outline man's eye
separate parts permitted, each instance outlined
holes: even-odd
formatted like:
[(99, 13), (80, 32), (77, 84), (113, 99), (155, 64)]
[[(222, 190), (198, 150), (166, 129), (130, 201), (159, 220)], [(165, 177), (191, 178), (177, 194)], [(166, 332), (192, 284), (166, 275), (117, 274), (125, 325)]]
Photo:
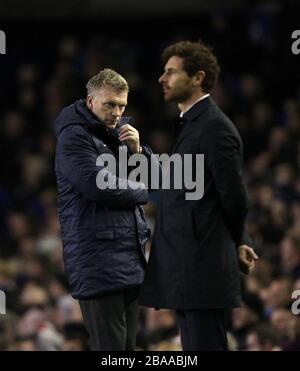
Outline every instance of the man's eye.
[(112, 103), (106, 103), (106, 106), (109, 108), (114, 108), (115, 105)]

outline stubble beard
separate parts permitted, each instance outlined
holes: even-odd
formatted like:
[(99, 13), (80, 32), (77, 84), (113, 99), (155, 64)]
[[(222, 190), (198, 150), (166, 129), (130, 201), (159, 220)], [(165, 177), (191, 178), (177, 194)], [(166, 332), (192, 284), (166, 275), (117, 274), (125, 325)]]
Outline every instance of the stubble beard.
[(179, 104), (185, 101), (189, 98), (190, 94), (190, 91), (186, 90), (181, 90), (183, 91), (169, 91), (169, 94), (164, 94), (164, 100), (167, 102), (173, 102)]

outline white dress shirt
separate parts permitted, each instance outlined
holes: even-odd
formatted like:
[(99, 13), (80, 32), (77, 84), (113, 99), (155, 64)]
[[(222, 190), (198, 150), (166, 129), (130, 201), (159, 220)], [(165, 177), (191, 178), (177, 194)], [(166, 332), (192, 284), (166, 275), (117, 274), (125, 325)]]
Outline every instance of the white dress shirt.
[(197, 103), (202, 100), (208, 97), (209, 96), (211, 95), (209, 94), (205, 94), (205, 95), (198, 99), (183, 112), (180, 113), (180, 117), (181, 117), (188, 111)]

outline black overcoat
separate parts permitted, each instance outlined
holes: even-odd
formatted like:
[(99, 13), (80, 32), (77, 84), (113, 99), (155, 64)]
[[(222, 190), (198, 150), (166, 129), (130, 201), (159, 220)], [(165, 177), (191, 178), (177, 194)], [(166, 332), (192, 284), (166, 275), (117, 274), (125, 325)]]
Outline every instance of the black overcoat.
[(249, 204), (246, 190), (242, 177), (242, 142), (239, 134), (233, 123), (218, 107), (212, 98), (207, 97), (194, 105), (183, 117), (184, 123), (172, 153), (185, 154), (204, 154), (204, 194), (200, 200), (186, 200), (186, 189), (162, 190), (160, 203), (148, 266), (140, 298), (140, 304), (157, 308), (181, 309), (220, 308), (239, 307), (241, 299), (240, 277), (237, 254), (237, 247), (244, 243), (249, 244), (250, 240), (244, 230), (245, 222)]

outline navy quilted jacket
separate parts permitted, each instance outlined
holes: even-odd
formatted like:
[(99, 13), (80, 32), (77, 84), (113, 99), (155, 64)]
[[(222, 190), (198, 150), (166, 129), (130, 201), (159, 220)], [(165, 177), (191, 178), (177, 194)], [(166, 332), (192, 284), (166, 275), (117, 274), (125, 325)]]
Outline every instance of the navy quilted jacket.
[[(102, 167), (96, 165), (96, 158), (103, 153), (110, 153), (117, 157), (120, 144), (116, 130), (107, 129), (87, 108), (84, 100), (80, 100), (62, 110), (55, 122), (55, 132), (57, 140), (55, 169), (57, 177), (58, 195), (58, 210), (61, 225), (65, 271), (70, 285), (73, 297), (77, 299), (91, 298), (103, 293), (124, 289), (141, 285), (143, 281), (146, 261), (144, 251), (144, 247), (149, 234), (141, 205), (146, 204), (148, 200), (148, 189), (134, 189), (131, 185), (128, 189), (100, 190), (96, 184), (96, 177)], [(144, 151), (149, 159), (153, 155), (149, 148), (144, 147)]]

